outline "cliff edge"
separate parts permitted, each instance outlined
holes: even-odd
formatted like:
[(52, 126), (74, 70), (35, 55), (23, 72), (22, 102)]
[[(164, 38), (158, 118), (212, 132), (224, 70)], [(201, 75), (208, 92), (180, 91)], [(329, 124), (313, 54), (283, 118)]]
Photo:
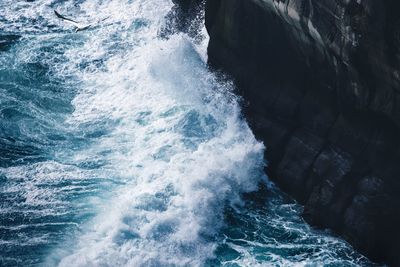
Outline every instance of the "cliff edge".
[[(244, 101), (244, 110), (255, 135), (266, 144), (269, 176), (285, 191), (305, 205), (304, 218), (313, 225), (332, 229), (373, 260), (400, 267), (400, 180), (400, 15), (400, 3), (396, 0), (206, 0), (205, 22), (210, 38), (208, 49), (209, 62), (212, 67), (223, 70), (232, 76)], [(191, 15), (188, 11), (200, 5), (201, 0), (173, 0), (180, 3), (186, 26)]]

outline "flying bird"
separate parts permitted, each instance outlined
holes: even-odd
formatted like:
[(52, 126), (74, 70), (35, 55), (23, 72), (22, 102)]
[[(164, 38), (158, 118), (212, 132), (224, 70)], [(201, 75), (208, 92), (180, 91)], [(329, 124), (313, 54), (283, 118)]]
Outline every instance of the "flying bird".
[(77, 32), (85, 30), (91, 27), (91, 24), (87, 24), (85, 25), (71, 19), (67, 18), (59, 13), (55, 10), (54, 11), (55, 15), (59, 18), (63, 20), (68, 23), (72, 24), (75, 28), (76, 33)]

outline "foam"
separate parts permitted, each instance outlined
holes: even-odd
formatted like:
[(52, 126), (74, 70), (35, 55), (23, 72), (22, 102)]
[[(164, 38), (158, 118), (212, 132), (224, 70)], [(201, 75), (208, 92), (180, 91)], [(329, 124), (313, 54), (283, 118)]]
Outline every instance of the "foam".
[[(303, 266), (318, 262), (335, 263), (336, 250), (352, 251), (345, 243), (320, 233), (314, 233), (299, 218), (299, 206), (285, 203), (277, 195), (264, 204), (272, 214), (248, 206), (249, 201), (242, 201), (242, 194), (257, 190), (260, 181), (267, 182), (270, 192), (278, 192), (264, 174), (263, 145), (257, 141), (241, 115), (241, 111), (231, 83), (219, 81), (208, 69), (206, 52), (207, 38), (195, 42), (183, 34), (177, 34), (165, 39), (159, 38), (159, 31), (173, 3), (167, 0), (138, 0), (70, 1), (42, 0), (26, 3), (3, 0), (0, 5), (5, 17), (0, 22), (0, 28), (25, 35), (11, 52), (0, 58), (10, 69), (17, 70), (26, 65), (40, 63), (47, 71), (43, 76), (45, 86), (63, 84), (55, 94), (40, 91), (41, 97), (59, 101), (71, 108), (58, 113), (44, 108), (41, 101), (19, 103), (31, 112), (32, 118), (16, 124), (21, 130), (21, 137), (37, 144), (46, 157), (38, 162), (28, 163), (0, 169), (0, 178), (7, 181), (0, 186), (0, 194), (8, 196), (7, 205), (0, 207), (1, 218), (29, 218), (29, 223), (23, 220), (0, 225), (1, 230), (19, 234), (15, 240), (0, 240), (0, 244), (11, 246), (38, 245), (52, 250), (42, 264), (47, 266), (203, 266), (214, 258), (220, 265), (264, 266), (269, 263), (291, 266)], [(101, 26), (75, 34), (53, 15), (53, 9), (84, 21), (102, 21)], [(244, 224), (239, 226), (240, 238), (230, 237), (226, 230), (225, 216), (238, 217)], [(306, 243), (315, 241), (315, 253), (288, 256), (278, 252), (314, 248)], [(271, 233), (261, 232), (263, 228), (281, 232), (299, 239), (281, 240)], [(226, 259), (217, 249), (226, 245), (238, 257)], [(22, 88), (29, 92), (33, 78)], [(27, 262), (12, 256), (9, 261)], [(47, 137), (53, 134), (60, 139), (54, 140)], [(5, 95), (15, 102), (19, 97), (10, 97)], [(55, 248), (48, 244), (59, 243)]]
[[(58, 262), (61, 266), (120, 265), (200, 265), (212, 256), (216, 244), (213, 238), (223, 223), (223, 210), (226, 205), (241, 205), (240, 194), (257, 189), (263, 166), (263, 145), (257, 142), (245, 122), (240, 119), (240, 111), (229, 84), (221, 84), (208, 71), (205, 63), (204, 48), (196, 47), (183, 35), (176, 35), (167, 40), (158, 39), (158, 31), (172, 4), (168, 1), (84, 1), (77, 9), (76, 15), (88, 19), (107, 17), (107, 25), (67, 42), (62, 49), (65, 60), (52, 65), (54, 75), (76, 86), (77, 94), (72, 102), (75, 111), (66, 119), (63, 127), (71, 133), (97, 128), (103, 129), (100, 134), (90, 133), (96, 138), (79, 150), (58, 151), (56, 155), (78, 167), (68, 167), (56, 162), (46, 162), (24, 168), (18, 167), (5, 170), (7, 177), (30, 177), (24, 190), (22, 184), (16, 184), (19, 190), (28, 191), (26, 201), (36, 205), (49, 205), (59, 207), (69, 203), (64, 197), (76, 190), (96, 194), (97, 189), (83, 186), (85, 180), (104, 180), (108, 177), (121, 186), (112, 187), (108, 197), (100, 202), (93, 200), (97, 215), (80, 229), (81, 236), (72, 235), (71, 240), (77, 239), (77, 245), (70, 248), (61, 246), (49, 256), (48, 264), (53, 265)], [(32, 17), (55, 6), (64, 13), (72, 10), (72, 6), (62, 6), (49, 1), (41, 1), (27, 16)], [(54, 42), (59, 36), (46, 33), (26, 55), (25, 61), (35, 61), (36, 49), (46, 42)], [(53, 189), (37, 187), (41, 183), (49, 184), (79, 179), (79, 184)], [(102, 161), (98, 168), (82, 169), (79, 165), (88, 162)], [(49, 57), (49, 64), (55, 61)], [(45, 16), (50, 22), (54, 19)]]
[(60, 266), (106, 265), (110, 266), (123, 265), (135, 266), (146, 265), (200, 265), (212, 256), (216, 244), (211, 240), (223, 222), (222, 214), (225, 205), (240, 204), (240, 193), (256, 190), (260, 180), (263, 164), (263, 145), (257, 142), (248, 127), (240, 118), (239, 108), (236, 103), (224, 100), (224, 96), (230, 93), (228, 88), (221, 87), (207, 70), (205, 65), (190, 42), (182, 36), (176, 36), (168, 40), (154, 40), (131, 54), (111, 58), (107, 64), (112, 71), (93, 75), (92, 79), (86, 76), (89, 87), (74, 100), (75, 110), (70, 122), (97, 120), (106, 117), (119, 122), (112, 134), (97, 146), (114, 146), (115, 151), (110, 155), (110, 159), (118, 168), (119, 175), (128, 183), (116, 193), (116, 197), (109, 200), (109, 207), (99, 213), (72, 254), (62, 259)]

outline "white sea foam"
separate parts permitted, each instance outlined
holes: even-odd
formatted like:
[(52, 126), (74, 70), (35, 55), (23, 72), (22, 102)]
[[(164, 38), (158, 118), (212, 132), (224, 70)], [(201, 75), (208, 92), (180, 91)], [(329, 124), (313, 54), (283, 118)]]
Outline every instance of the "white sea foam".
[[(221, 84), (207, 69), (203, 56), (198, 53), (203, 48), (197, 48), (182, 34), (163, 40), (158, 37), (158, 32), (171, 5), (169, 1), (104, 1), (99, 4), (94, 1), (87, 1), (80, 5), (80, 12), (88, 17), (109, 15), (108, 26), (88, 33), (83, 46), (76, 46), (66, 51), (69, 67), (60, 69), (72, 74), (82, 82), (78, 94), (73, 101), (75, 110), (66, 122), (73, 128), (79, 128), (79, 125), (109, 123), (108, 133), (94, 141), (92, 145), (72, 156), (76, 162), (86, 162), (101, 154), (108, 163), (105, 168), (108, 174), (125, 184), (115, 191), (95, 218), (86, 225), (75, 246), (71, 248), (60, 248), (55, 254), (62, 255), (59, 265), (64, 266), (81, 266), (200, 265), (213, 255), (215, 244), (213, 239), (223, 221), (223, 210), (226, 205), (240, 205), (240, 193), (256, 190), (262, 176), (263, 160), (263, 145), (257, 142), (247, 125), (240, 117), (240, 110), (228, 84)], [(94, 60), (101, 60), (102, 68), (81, 68), (82, 62), (90, 62)], [(53, 265), (57, 257), (52, 255), (48, 262)]]
[[(218, 81), (205, 65), (207, 40), (194, 42), (183, 34), (177, 34), (165, 39), (158, 37), (165, 18), (172, 6), (172, 0), (92, 0), (74, 1), (40, 0), (28, 3), (3, 0), (0, 4), (1, 15), (0, 28), (10, 32), (21, 32), (25, 35), (14, 49), (14, 53), (0, 58), (4, 64), (17, 70), (34, 62), (50, 72), (45, 75), (49, 83), (61, 84), (66, 87), (58, 88), (57, 97), (75, 95), (72, 101), (73, 111), (56, 116), (29, 98), (23, 104), (29, 106), (34, 120), (27, 120), (18, 124), (22, 137), (38, 141), (49, 159), (0, 169), (0, 178), (7, 181), (1, 184), (0, 193), (7, 198), (6, 205), (0, 207), (1, 218), (8, 218), (0, 228), (16, 238), (13, 240), (0, 240), (0, 244), (19, 251), (22, 246), (42, 247), (55, 242), (60, 243), (44, 261), (45, 266), (203, 266), (209, 258), (217, 257), (215, 265), (266, 266), (275, 264), (289, 266), (311, 266), (321, 264), (352, 264), (353, 256), (342, 255), (354, 251), (341, 241), (312, 230), (300, 219), (297, 205), (285, 203), (280, 197), (273, 196), (263, 207), (268, 210), (243, 206), (252, 202), (241, 202), (242, 193), (256, 190), (260, 181), (266, 179), (263, 173), (263, 145), (256, 140), (243, 118), (230, 84)], [(76, 34), (53, 15), (53, 9), (81, 21), (100, 22), (98, 26)], [(226, 220), (224, 216), (233, 217), (243, 223), (229, 225), (232, 235), (223, 240)], [(8, 262), (30, 262), (36, 251), (32, 250), (32, 258), (19, 259), (18, 255), (7, 258)], [(47, 136), (53, 132), (63, 138), (48, 141)], [(49, 92), (44, 90), (34, 94), (46, 98)], [(15, 101), (23, 101), (12, 94), (6, 96)], [(269, 194), (278, 190), (270, 183)], [(366, 262), (362, 257), (355, 264)]]
[(239, 117), (237, 103), (228, 101), (222, 96), (230, 92), (223, 92), (203, 63), (190, 43), (182, 35), (166, 40), (156, 40), (131, 54), (114, 56), (108, 63), (112, 69), (105, 73), (98, 73), (87, 79), (88, 88), (74, 100), (76, 110), (70, 121), (100, 120), (105, 117), (120, 121), (110, 135), (99, 143), (97, 147), (113, 149), (109, 156), (119, 177), (123, 177), (127, 184), (116, 193), (116, 197), (109, 200), (109, 206), (99, 214), (82, 238), (76, 250), (61, 261), (61, 266), (116, 265), (138, 266), (142, 264), (149, 265), (199, 265), (212, 256), (214, 245), (207, 237), (212, 237), (221, 225), (224, 205), (239, 203), (240, 193), (254, 191), (261, 176), (263, 146), (256, 142), (248, 127)]

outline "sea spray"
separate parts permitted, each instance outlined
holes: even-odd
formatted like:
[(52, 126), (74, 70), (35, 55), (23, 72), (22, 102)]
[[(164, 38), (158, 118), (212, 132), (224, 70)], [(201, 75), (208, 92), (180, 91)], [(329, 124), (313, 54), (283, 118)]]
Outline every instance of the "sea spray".
[[(0, 137), (2, 153), (0, 163), (0, 266), (151, 266), (286, 265), (302, 266), (313, 263), (347, 265), (370, 264), (343, 241), (309, 228), (300, 218), (301, 207), (284, 197), (268, 180), (264, 174), (263, 145), (256, 140), (242, 116), (232, 83), (220, 81), (205, 64), (207, 39), (200, 43), (181, 33), (161, 39), (160, 31), (173, 2), (166, 0), (85, 0), (75, 1), (39, 0), (31, 2), (5, 0), (0, 3), (0, 28), (3, 33), (21, 36), (10, 43), (0, 55), (0, 89), (1, 96)], [(97, 23), (91, 30), (76, 33), (53, 15), (53, 9), (80, 21)], [(256, 190), (264, 183), (271, 184), (267, 189), (256, 194), (242, 195)]]
[[(106, 139), (96, 145), (97, 149), (112, 148), (116, 150), (108, 156), (117, 176), (123, 177), (126, 185), (116, 192), (114, 197), (107, 201), (108, 205), (94, 220), (82, 238), (76, 251), (62, 260), (61, 265), (86, 265), (90, 263), (111, 265), (199, 265), (212, 256), (215, 245), (214, 237), (223, 223), (223, 212), (225, 205), (239, 205), (241, 193), (256, 190), (263, 171), (263, 145), (257, 142), (245, 122), (240, 119), (240, 111), (229, 88), (217, 83), (216, 78), (209, 72), (189, 40), (182, 36), (176, 36), (166, 40), (156, 40), (127, 56), (116, 55), (108, 61), (114, 68), (112, 72), (92, 74), (93, 78), (86, 81), (94, 91), (86, 92), (82, 100), (79, 94), (74, 101), (76, 106), (72, 119), (79, 120), (108, 118), (119, 122)], [(93, 107), (99, 117), (93, 119)]]

